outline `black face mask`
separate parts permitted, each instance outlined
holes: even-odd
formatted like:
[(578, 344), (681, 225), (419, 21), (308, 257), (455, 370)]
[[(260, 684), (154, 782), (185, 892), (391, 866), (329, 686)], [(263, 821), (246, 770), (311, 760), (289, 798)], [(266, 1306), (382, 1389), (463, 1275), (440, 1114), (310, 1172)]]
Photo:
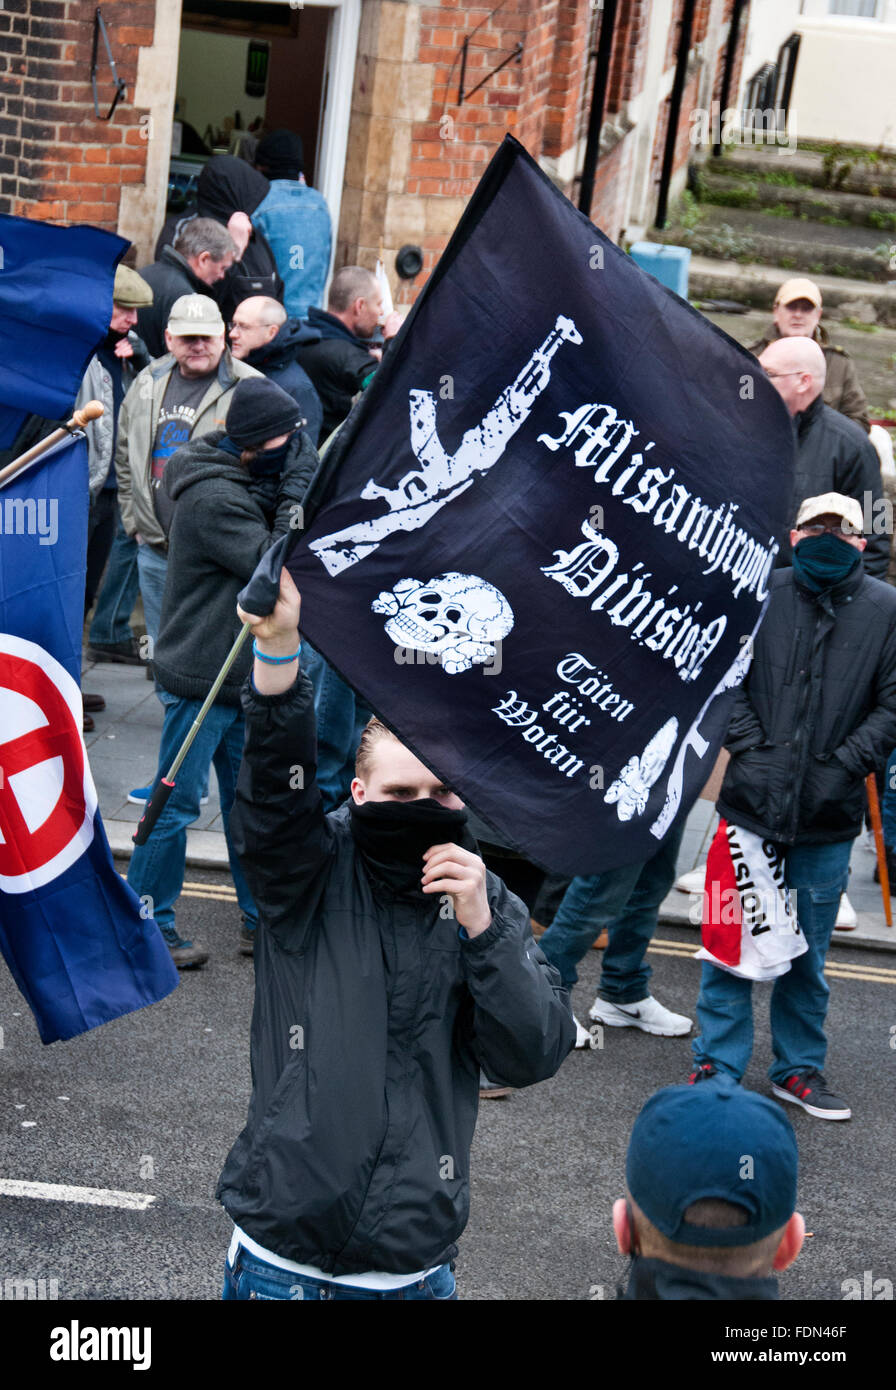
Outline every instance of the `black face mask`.
[(434, 799), (428, 798), (405, 802), (394, 801), (350, 803), (351, 830), (356, 844), (372, 873), (396, 891), (421, 891), (421, 880), (424, 870), (423, 855), (432, 845), (451, 842), (477, 853), (476, 843), (467, 827), (467, 811), (446, 808)]
[(279, 475), (283, 470), (292, 441), (292, 433), (284, 443), (272, 449), (259, 450), (255, 456), (249, 462), (249, 471), (255, 477), (269, 477)]

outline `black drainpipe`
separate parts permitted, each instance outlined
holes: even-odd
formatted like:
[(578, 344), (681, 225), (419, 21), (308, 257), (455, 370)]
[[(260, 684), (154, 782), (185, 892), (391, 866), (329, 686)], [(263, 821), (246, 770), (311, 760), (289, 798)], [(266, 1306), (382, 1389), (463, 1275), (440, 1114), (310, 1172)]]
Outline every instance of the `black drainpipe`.
[[(720, 114), (720, 133), (724, 113), (728, 106), (731, 84), (740, 32), (741, 19), (748, 0), (734, 0), (733, 9), (728, 32), (719, 104)], [(721, 140), (712, 146), (712, 156), (719, 157), (722, 153)]]
[(605, 0), (602, 13), (591, 105), (589, 114), (586, 147), (582, 171), (578, 207), (588, 217), (593, 197), (595, 174), (599, 158), (600, 140), (612, 52), (617, 6), (617, 0)]
[(682, 99), (686, 78), (696, 0), (684, 0), (674, 80), (669, 102), (669, 114), (655, 223), (656, 229), (663, 229), (666, 223), (669, 189), (671, 181)]

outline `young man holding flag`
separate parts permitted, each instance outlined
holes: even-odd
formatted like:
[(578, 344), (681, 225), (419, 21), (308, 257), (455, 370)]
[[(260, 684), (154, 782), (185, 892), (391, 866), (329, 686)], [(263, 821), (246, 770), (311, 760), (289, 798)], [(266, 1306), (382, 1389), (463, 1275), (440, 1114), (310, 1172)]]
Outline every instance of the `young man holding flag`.
[(378, 721), (371, 721), (362, 738), (350, 803), (325, 815), (315, 779), (315, 734), (311, 684), (299, 667), (299, 591), (284, 567), (274, 613), (262, 619), (238, 610), (254, 631), (254, 670), (242, 694), (248, 732), (230, 830), (259, 911), (252, 1046), (253, 1093), (246, 1126), (228, 1157), (217, 1192), (236, 1227), (227, 1263), (225, 1299), (449, 1299), (455, 1296), (451, 1263), (468, 1216), (470, 1148), (476, 1119), (479, 1068), (518, 1088), (553, 1076), (575, 1039), (567, 994), (532, 938), (527, 910), (484, 866), (467, 831), (464, 804)]

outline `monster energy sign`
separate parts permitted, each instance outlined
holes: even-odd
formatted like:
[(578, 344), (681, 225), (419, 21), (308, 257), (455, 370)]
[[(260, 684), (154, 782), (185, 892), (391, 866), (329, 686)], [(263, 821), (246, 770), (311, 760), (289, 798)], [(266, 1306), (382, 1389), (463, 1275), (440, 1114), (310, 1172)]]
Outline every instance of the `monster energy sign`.
[(287, 561), (303, 595), (304, 634), (419, 756), (495, 828), (496, 837), (553, 870), (590, 873), (650, 856), (677, 816), (684, 814), (709, 775), (762, 616), (792, 494), (793, 436), (787, 412), (754, 358), (641, 270), (568, 203), (510, 136), (494, 158), (446, 251), (378, 372), (335, 443), (317, 489), (313, 521)]

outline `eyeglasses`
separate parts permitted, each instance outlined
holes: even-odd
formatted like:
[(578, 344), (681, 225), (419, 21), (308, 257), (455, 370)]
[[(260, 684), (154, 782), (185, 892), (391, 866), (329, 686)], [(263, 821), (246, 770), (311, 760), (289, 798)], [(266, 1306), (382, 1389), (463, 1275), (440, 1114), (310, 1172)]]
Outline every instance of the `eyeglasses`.
[(811, 524), (797, 527), (806, 537), (815, 538), (828, 533), (842, 539), (852, 539), (859, 533), (847, 523), (845, 527), (841, 525), (831, 526), (820, 524)]
[(261, 324), (248, 324), (235, 321), (231, 321), (227, 326), (229, 332), (240, 331), (240, 332), (249, 331), (261, 327)]
[(795, 371), (784, 373), (774, 372), (764, 368), (766, 376), (771, 380), (774, 380), (785, 377), (805, 374), (801, 371)]

